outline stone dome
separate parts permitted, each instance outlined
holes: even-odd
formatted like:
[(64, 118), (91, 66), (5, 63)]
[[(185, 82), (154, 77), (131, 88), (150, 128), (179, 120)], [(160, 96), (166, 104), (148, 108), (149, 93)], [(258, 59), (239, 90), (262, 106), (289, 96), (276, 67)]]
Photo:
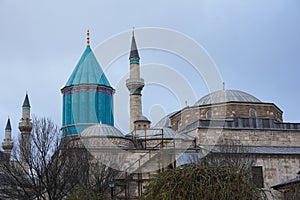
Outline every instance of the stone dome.
[(220, 90), (215, 92), (214, 92), (207, 95), (198, 100), (194, 105), (197, 106), (213, 104), (231, 102), (254, 102), (256, 103), (261, 102), (260, 100), (253, 96), (245, 92), (237, 90)]
[(142, 121), (146, 122), (150, 122), (150, 120), (146, 117), (142, 115), (143, 116), (138, 116), (140, 117), (136, 118), (134, 122)]
[(98, 125), (94, 125), (87, 128), (80, 134), (83, 137), (116, 137), (120, 138), (126, 137), (121, 133), (122, 132), (113, 126), (105, 124), (96, 124)]

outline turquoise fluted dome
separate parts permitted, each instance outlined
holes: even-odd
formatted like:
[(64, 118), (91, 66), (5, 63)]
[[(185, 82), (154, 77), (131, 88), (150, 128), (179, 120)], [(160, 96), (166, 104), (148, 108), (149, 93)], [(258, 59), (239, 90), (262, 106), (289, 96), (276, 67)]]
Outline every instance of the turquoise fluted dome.
[(61, 90), (63, 94), (63, 115), (62, 132), (63, 136), (74, 135), (79, 134), (88, 127), (100, 123), (114, 125), (113, 106), (113, 97), (114, 91), (99, 64), (90, 46), (87, 46), (73, 72), (67, 82), (65, 87)]
[(102, 70), (95, 56), (90, 47), (91, 46), (87, 46), (84, 52), (74, 70), (67, 83), (66, 82), (66, 86), (69, 86), (79, 84), (99, 84), (103, 85), (110, 86), (110, 84)]

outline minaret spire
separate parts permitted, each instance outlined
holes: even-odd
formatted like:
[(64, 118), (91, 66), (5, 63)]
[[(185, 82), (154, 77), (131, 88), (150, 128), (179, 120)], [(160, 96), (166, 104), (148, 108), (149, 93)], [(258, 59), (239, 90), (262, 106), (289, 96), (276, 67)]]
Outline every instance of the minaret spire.
[(10, 131), (10, 133), (12, 129), (11, 126), (10, 119), (8, 116), (8, 118), (5, 130), (8, 131)]
[(141, 98), (142, 94), (141, 93), (144, 86), (144, 80), (140, 78), (140, 68), (139, 61), (140, 59), (135, 39), (134, 31), (133, 29), (132, 37), (130, 53), (129, 59), (130, 61), (130, 75), (129, 79), (126, 80), (126, 85), (130, 93), (130, 130), (133, 131), (134, 129), (134, 123), (138, 118), (142, 116), (142, 103)]
[(28, 96), (28, 95), (27, 91), (26, 94), (23, 104), (22, 108), (23, 106), (23, 110), (25, 108), (30, 108), (30, 104)]
[(12, 129), (11, 126), (10, 119), (8, 116), (8, 118), (5, 130), (5, 138), (3, 142), (2, 143), (2, 147), (5, 153), (6, 153), (10, 156), (13, 146), (13, 142), (11, 138), (11, 133)]
[(131, 48), (130, 55), (129, 57), (130, 61), (134, 61), (139, 62), (139, 58), (140, 59), (136, 43), (134, 33), (134, 29), (133, 27), (132, 33), (132, 37)]
[(30, 150), (30, 135), (32, 128), (32, 124), (30, 116), (30, 106), (29, 100), (27, 92), (22, 107), (22, 117), (19, 123), (19, 127), (18, 127), (21, 133), (21, 139), (20, 144), (21, 156), (20, 154), (21, 162), (23, 162), (29, 156)]

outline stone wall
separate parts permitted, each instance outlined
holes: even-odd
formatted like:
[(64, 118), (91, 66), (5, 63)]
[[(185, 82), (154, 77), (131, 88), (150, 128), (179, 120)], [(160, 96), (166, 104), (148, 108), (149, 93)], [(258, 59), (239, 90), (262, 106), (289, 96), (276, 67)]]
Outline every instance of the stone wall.
[[(218, 144), (219, 141), (223, 141), (224, 139), (236, 141), (240, 144), (246, 146), (262, 146), (277, 147), (300, 146), (300, 131), (268, 130), (246, 130), (214, 129), (198, 129), (189, 132), (188, 135), (198, 138), (197, 139), (196, 143), (202, 145), (211, 145)], [(268, 195), (272, 200), (274, 195), (278, 195), (279, 193), (270, 188), (273, 186), (283, 182), (287, 181), (296, 177), (296, 173), (300, 170), (300, 151), (299, 155), (286, 153), (278, 154), (273, 154), (269, 152), (261, 152), (252, 154), (256, 161), (255, 166), (262, 166), (263, 172), (264, 189), (268, 191)], [(203, 155), (207, 154), (210, 150), (209, 148), (206, 152), (202, 152)]]
[(300, 146), (300, 131), (275, 130), (241, 130), (219, 129), (199, 129), (188, 133), (187, 134), (191, 136), (196, 137), (196, 144), (206, 144), (210, 141), (218, 141), (220, 137), (230, 140), (234, 140), (238, 141), (242, 144), (248, 146)]
[(126, 147), (134, 147), (134, 146), (131, 140), (123, 138), (113, 137), (85, 137), (87, 138), (82, 138), (81, 140), (85, 146), (86, 148), (90, 148), (107, 147), (111, 148)]
[[(171, 117), (171, 125), (172, 129), (179, 131), (183, 129), (188, 125), (198, 120), (212, 119), (217, 119), (239, 117), (247, 117), (268, 118), (275, 119), (282, 122), (282, 111), (278, 107), (271, 103), (240, 103), (227, 103), (211, 105), (203, 106), (199, 106), (187, 107)], [(251, 116), (252, 112), (256, 116)]]
[(256, 157), (256, 166), (262, 166), (263, 168), (264, 187), (269, 188), (280, 183), (287, 181), (296, 177), (297, 173), (300, 169), (300, 155), (259, 155), (257, 156)]

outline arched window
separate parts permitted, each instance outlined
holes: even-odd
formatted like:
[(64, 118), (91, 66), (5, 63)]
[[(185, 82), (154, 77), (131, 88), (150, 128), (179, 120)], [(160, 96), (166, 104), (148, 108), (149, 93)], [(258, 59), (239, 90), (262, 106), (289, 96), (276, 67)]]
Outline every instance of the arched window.
[(178, 130), (181, 126), (181, 120), (177, 121), (177, 128)]
[(252, 118), (256, 118), (257, 114), (256, 115), (256, 110), (254, 108), (250, 108), (249, 111), (249, 116)]
[(212, 117), (212, 111), (211, 110), (207, 110), (206, 113), (206, 119), (211, 119)]

